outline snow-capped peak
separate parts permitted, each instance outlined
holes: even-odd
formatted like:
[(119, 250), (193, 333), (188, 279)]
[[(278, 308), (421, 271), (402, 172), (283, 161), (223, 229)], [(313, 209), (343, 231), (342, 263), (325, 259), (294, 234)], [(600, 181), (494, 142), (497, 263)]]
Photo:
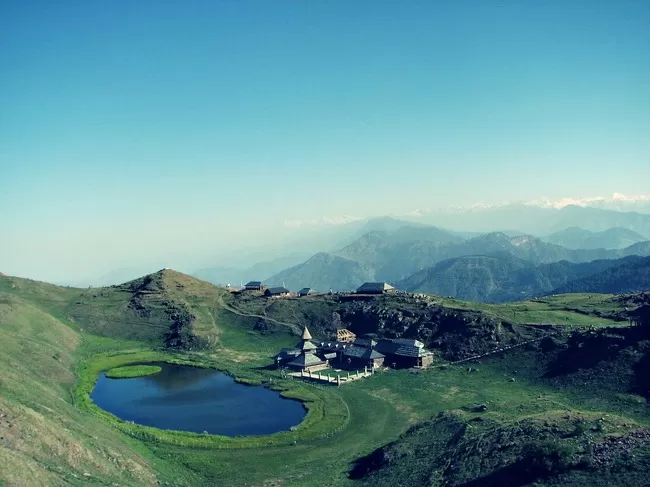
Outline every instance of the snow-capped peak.
[(319, 218), (304, 220), (286, 220), (282, 223), (284, 227), (295, 228), (311, 226), (341, 225), (364, 219), (361, 217), (346, 215), (341, 215), (332, 217), (324, 216)]
[(650, 195), (627, 195), (616, 192), (609, 197), (600, 196), (588, 197), (566, 197), (558, 199), (540, 198), (542, 199), (528, 201), (524, 203), (531, 206), (537, 206), (547, 208), (554, 208), (559, 209), (571, 205), (586, 207), (592, 207), (621, 210), (630, 210), (646, 208), (650, 207)]

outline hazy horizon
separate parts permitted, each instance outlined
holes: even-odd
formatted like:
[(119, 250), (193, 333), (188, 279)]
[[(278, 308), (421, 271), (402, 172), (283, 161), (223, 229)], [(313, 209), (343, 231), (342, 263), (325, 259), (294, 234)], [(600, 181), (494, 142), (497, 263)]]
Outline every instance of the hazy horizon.
[(174, 266), (185, 270), (235, 260), (237, 249), (272, 247), (302, 230), (382, 215), (408, 216), (417, 210), (544, 199), (574, 201), (616, 194), (646, 195), (650, 172), (650, 29), (650, 3), (629, 1), (520, 3), (456, 2), (239, 2), (192, 1), (175, 4), (134, 2), (109, 4), (4, 1), (0, 6), (0, 180), (0, 272), (59, 282), (85, 280), (123, 267)]

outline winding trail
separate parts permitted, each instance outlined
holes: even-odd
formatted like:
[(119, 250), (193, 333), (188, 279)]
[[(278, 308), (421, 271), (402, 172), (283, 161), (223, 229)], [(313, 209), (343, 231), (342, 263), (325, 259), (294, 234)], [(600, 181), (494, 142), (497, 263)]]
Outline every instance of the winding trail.
[(302, 332), (301, 328), (299, 325), (291, 323), (283, 322), (267, 316), (244, 312), (225, 302), (220, 296), (219, 301), (222, 308), (234, 314), (241, 316), (262, 319), (269, 322), (274, 323), (278, 325), (287, 327), (294, 331), (296, 334), (300, 335)]
[(478, 359), (484, 357), (492, 355), (498, 353), (507, 351), (516, 348), (521, 347), (528, 344), (540, 341), (551, 335), (547, 335), (515, 344), (510, 346), (499, 348), (482, 354), (469, 357), (465, 358), (445, 364), (440, 365), (437, 367), (448, 365), (453, 365), (462, 363)]

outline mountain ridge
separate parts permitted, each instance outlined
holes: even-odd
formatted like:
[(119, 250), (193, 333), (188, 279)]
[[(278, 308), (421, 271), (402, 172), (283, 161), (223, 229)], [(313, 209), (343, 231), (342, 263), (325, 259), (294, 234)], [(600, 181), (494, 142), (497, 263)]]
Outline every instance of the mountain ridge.
[[(616, 259), (631, 255), (650, 255), (650, 241), (639, 242), (622, 249), (568, 249), (528, 235), (509, 236), (502, 232), (493, 232), (466, 239), (435, 227), (401, 227), (393, 232), (372, 231), (364, 235), (348, 246), (332, 254), (345, 259), (334, 264), (335, 260), (309, 259), (301, 264), (272, 276), (267, 281), (272, 285), (281, 285), (283, 281), (290, 282), (298, 288), (311, 287), (320, 290), (347, 290), (356, 288), (366, 280), (379, 280), (395, 284), (424, 269), (429, 268), (444, 260), (473, 255), (488, 255), (503, 252), (536, 265), (564, 261), (579, 263), (605, 259)], [(328, 277), (325, 281), (319, 277), (324, 272)]]
[[(650, 265), (650, 257), (629, 256), (618, 259), (604, 259), (581, 263), (573, 263), (566, 261), (535, 265), (506, 253), (498, 253), (490, 255), (465, 256), (443, 261), (429, 268), (423, 270), (404, 280), (397, 283), (397, 287), (412, 292), (420, 292), (453, 297), (464, 300), (484, 302), (501, 302), (514, 301), (549, 294), (571, 292), (600, 292), (607, 293), (636, 292), (650, 289), (650, 276), (638, 276), (633, 284), (610, 286), (607, 291), (596, 289), (588, 286), (589, 280), (601, 273), (617, 272), (630, 278), (638, 268)], [(600, 279), (603, 283), (606, 279), (604, 274)]]
[(619, 227), (615, 227), (599, 232), (593, 232), (576, 227), (570, 227), (542, 238), (544, 241), (565, 247), (569, 249), (622, 249), (639, 242), (648, 240), (637, 232)]

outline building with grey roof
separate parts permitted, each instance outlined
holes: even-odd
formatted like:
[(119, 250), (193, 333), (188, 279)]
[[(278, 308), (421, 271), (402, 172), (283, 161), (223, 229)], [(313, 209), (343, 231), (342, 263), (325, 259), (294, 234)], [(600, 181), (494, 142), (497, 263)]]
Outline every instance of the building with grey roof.
[(290, 291), (284, 287), (272, 287), (265, 290), (264, 295), (270, 297), (275, 297), (286, 296), (290, 295)]
[(286, 365), (291, 368), (298, 370), (310, 370), (313, 368), (320, 368), (327, 365), (327, 360), (319, 357), (315, 353), (317, 346), (310, 340), (313, 338), (305, 325), (300, 342), (296, 346), (297, 355), (290, 361)]
[(385, 355), (385, 363), (395, 367), (425, 367), (429, 365), (433, 362), (433, 353), (425, 348), (423, 343), (417, 340), (411, 339), (395, 339), (391, 340), (385, 339), (381, 339), (377, 343), (374, 349)]
[(261, 281), (251, 281), (245, 284), (244, 289), (246, 290), (262, 290), (264, 287)]
[(369, 338), (356, 338), (353, 342), (354, 345), (359, 347), (372, 348), (378, 343), (374, 340)]
[(361, 347), (352, 345), (354, 346), (349, 347), (342, 352), (342, 356), (344, 364), (352, 368), (362, 367), (375, 368), (379, 367), (383, 364), (385, 357), (383, 354), (371, 348)]
[(298, 296), (302, 297), (311, 295), (316, 294), (316, 291), (313, 289), (309, 287), (304, 287), (306, 288), (302, 288), (298, 293)]
[(360, 286), (356, 291), (357, 294), (383, 294), (392, 292), (396, 291), (394, 287), (384, 282), (366, 282)]

